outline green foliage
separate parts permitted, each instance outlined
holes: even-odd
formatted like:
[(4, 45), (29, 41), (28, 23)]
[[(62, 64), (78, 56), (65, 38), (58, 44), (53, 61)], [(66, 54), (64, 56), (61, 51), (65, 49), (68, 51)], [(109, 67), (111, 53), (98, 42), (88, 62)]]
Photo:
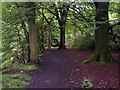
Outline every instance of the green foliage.
[(109, 9), (109, 16), (110, 20), (112, 20), (119, 17), (120, 15), (120, 3), (116, 3), (112, 2), (111, 4), (110, 2)]
[[(3, 46), (0, 45), (0, 54), (2, 63), (1, 67), (5, 69), (5, 68), (11, 70), (12, 61), (10, 60), (12, 56), (18, 56), (17, 61), (20, 63), (25, 63), (28, 59), (29, 61), (28, 51), (29, 53), (27, 45), (28, 46), (29, 46), (27, 42), (29, 40), (25, 37), (28, 36), (25, 34), (29, 33), (29, 29), (28, 20), (29, 10), (26, 6), (26, 3), (3, 2), (2, 5), (2, 20), (0, 23), (2, 22), (2, 29), (0, 30), (0, 34), (2, 34), (2, 37), (0, 37), (0, 44), (2, 43)], [(95, 7), (93, 3), (89, 3), (83, 2), (82, 3), (78, 2), (73, 2), (75, 3), (71, 3), (70, 6), (70, 8), (67, 16), (66, 29), (65, 34), (66, 32), (66, 45), (70, 46), (74, 46), (78, 48), (79, 49), (89, 49), (94, 48), (94, 35), (91, 35), (95, 33), (92, 28), (94, 28), (95, 22)], [(51, 25), (50, 27), (51, 31), (51, 35), (52, 43), (54, 46), (60, 43), (60, 33), (59, 24), (54, 14), (57, 8), (59, 12), (65, 3), (57, 3), (56, 4), (51, 2), (43, 2), (41, 3), (36, 3), (36, 19), (35, 21), (37, 29), (39, 32), (37, 33), (39, 39), (37, 44), (39, 45), (41, 41), (41, 36), (42, 38), (41, 31), (43, 34), (43, 40), (45, 41), (41, 42), (45, 45), (46, 41), (46, 34), (47, 24), (46, 20), (47, 18), (48, 22), (53, 15), (54, 17), (50, 23)], [(110, 3), (109, 10), (109, 15), (110, 20), (112, 20), (119, 17), (120, 15), (120, 4), (118, 3)], [(115, 40), (110, 38), (110, 47), (114, 49), (115, 48), (120, 47), (120, 40), (116, 38), (117, 44), (114, 42)], [(114, 33), (120, 36), (120, 29), (119, 25), (118, 27), (113, 27), (114, 31)], [(11, 51), (14, 49), (16, 49), (17, 53), (17, 55), (13, 54), (15, 53)], [(27, 69), (29, 68), (26, 65), (24, 68), (24, 66), (20, 68)], [(77, 35), (77, 36), (74, 34), (81, 32), (81, 35)], [(43, 14), (47, 17), (45, 19), (45, 17), (41, 14)], [(67, 4), (69, 4), (70, 3), (66, 3)], [(114, 37), (112, 36), (111, 36), (112, 38)], [(40, 34), (38, 34), (39, 33), (40, 31)], [(91, 31), (92, 29), (92, 33)]]
[(120, 47), (120, 40), (116, 40), (116, 42), (111, 40), (110, 43), (110, 48), (114, 50), (118, 50)]
[[(2, 61), (10, 60), (10, 59), (14, 53), (14, 52), (11, 51), (14, 49), (16, 49), (17, 53), (16, 54), (18, 55), (18, 59), (20, 63), (24, 63), (21, 61), (25, 60), (23, 59), (26, 58), (26, 43), (25, 32), (23, 30), (21, 19), (19, 13), (20, 12), (21, 12), (23, 20), (23, 21), (27, 19), (25, 15), (26, 11), (26, 8), (22, 8), (22, 6), (26, 3), (21, 3), (21, 7), (19, 8), (17, 8), (15, 3), (11, 2), (9, 3), (2, 3), (2, 19), (3, 21), (2, 26), (3, 26), (1, 31), (2, 35), (2, 45), (5, 47), (2, 47), (2, 53), (3, 53), (2, 57)], [(18, 4), (20, 4), (19, 2)]]
[(116, 50), (120, 48), (120, 25), (116, 26), (111, 29), (113, 30), (112, 33), (114, 34), (109, 36), (110, 40), (110, 43), (109, 44), (111, 49), (116, 49)]
[(3, 62), (0, 64), (0, 67), (3, 69), (10, 68), (12, 64), (12, 60), (7, 60)]
[(25, 74), (18, 73), (16, 74), (4, 74), (0, 75), (1, 78), (2, 76), (2, 80), (1, 79), (0, 81), (2, 81), (2, 89), (3, 88), (25, 88), (25, 86), (26, 86), (30, 83), (28, 82), (31, 78), (29, 75)]
[(93, 85), (92, 80), (85, 78), (84, 79), (82, 82), (81, 87), (84, 88), (89, 89), (93, 88)]
[(94, 36), (93, 36), (89, 34), (84, 35), (80, 34), (82, 35), (79, 35), (76, 37), (74, 42), (74, 46), (79, 49), (93, 49), (94, 47), (94, 42), (95, 44), (94, 40)]

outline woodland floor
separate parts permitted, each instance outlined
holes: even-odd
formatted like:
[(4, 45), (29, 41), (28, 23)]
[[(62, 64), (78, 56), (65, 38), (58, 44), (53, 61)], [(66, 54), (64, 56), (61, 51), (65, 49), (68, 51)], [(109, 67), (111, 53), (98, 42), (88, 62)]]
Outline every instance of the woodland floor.
[[(41, 63), (39, 66), (38, 70), (31, 73), (32, 77), (31, 84), (26, 88), (81, 88), (80, 83), (81, 85), (81, 81), (83, 81), (84, 77), (90, 78), (92, 81), (94, 85), (94, 88), (118, 88), (120, 85), (119, 80), (120, 82), (120, 68), (118, 63), (113, 63), (99, 64), (96, 62), (89, 64), (82, 64), (82, 62), (91, 56), (94, 52), (91, 50), (83, 50), (77, 51), (76, 49), (72, 48), (68, 48), (65, 50), (59, 50), (55, 48), (50, 50), (45, 51), (42, 58), (41, 59)], [(114, 59), (120, 59), (120, 57), (118, 57), (118, 53), (114, 52), (112, 52)]]

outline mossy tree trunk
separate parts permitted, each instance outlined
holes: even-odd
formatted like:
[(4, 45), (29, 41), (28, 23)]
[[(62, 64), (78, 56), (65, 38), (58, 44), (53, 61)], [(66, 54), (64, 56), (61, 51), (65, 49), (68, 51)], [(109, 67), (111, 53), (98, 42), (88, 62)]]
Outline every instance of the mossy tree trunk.
[(96, 15), (95, 19), (96, 23), (95, 36), (95, 44), (96, 42), (95, 49), (95, 53), (92, 57), (91, 55), (91, 58), (85, 61), (84, 63), (88, 63), (92, 61), (97, 61), (103, 63), (108, 61), (112, 61), (112, 57), (109, 50), (109, 37), (108, 39), (109, 31), (109, 21), (108, 12), (109, 2), (95, 2), (94, 5), (95, 3), (96, 11)]
[(39, 60), (38, 54), (37, 41), (37, 32), (35, 22), (35, 10), (36, 12), (35, 8), (36, 6), (34, 2), (27, 2), (27, 6), (29, 10), (28, 14), (28, 18), (29, 30), (29, 34), (30, 48), (30, 60), (31, 64), (38, 64), (38, 58)]

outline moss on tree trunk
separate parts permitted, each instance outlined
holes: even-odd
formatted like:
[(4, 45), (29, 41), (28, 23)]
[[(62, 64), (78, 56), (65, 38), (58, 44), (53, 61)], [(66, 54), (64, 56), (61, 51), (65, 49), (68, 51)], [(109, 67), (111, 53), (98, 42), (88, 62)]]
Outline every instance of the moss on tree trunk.
[(95, 49), (95, 54), (91, 56), (88, 60), (87, 60), (82, 63), (88, 63), (92, 61), (97, 61), (102, 63), (112, 61), (112, 57), (110, 52), (109, 49), (109, 37), (108, 39), (109, 31), (109, 23), (108, 12), (109, 2), (95, 2), (96, 12), (96, 19), (95, 17), (96, 22), (95, 37), (95, 44), (96, 42)]

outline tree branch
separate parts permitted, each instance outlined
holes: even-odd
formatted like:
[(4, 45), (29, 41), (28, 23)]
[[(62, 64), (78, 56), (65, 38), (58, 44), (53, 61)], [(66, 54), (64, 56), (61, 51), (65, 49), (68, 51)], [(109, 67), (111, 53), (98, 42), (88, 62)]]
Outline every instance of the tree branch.
[(110, 25), (110, 29), (114, 27), (115, 26), (120, 25), (120, 18), (117, 18), (117, 19), (109, 23)]

